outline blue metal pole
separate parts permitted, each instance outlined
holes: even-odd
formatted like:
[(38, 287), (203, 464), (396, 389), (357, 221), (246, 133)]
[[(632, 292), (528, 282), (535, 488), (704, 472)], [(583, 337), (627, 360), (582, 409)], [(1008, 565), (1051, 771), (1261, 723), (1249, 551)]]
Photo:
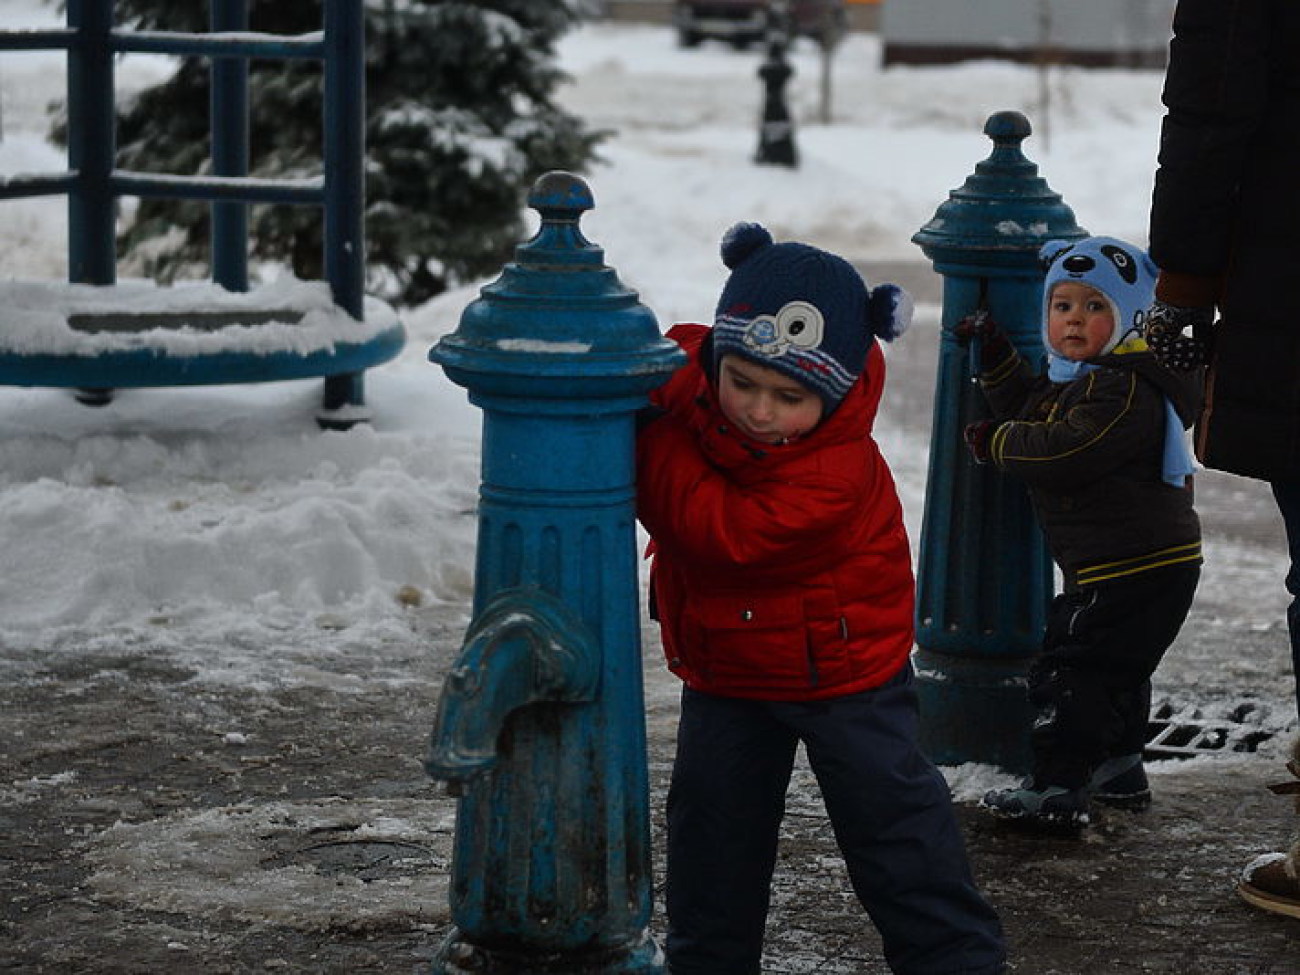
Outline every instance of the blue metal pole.
[(1047, 185), (1020, 147), (1032, 129), (1019, 112), (999, 112), (988, 119), (984, 131), (995, 143), (992, 152), (913, 237), (944, 279), (941, 334), (927, 490), (918, 566), (916, 666), (922, 718), (921, 741), (932, 759), (941, 764), (980, 762), (1024, 772), (1030, 764), (1029, 733), (1032, 715), (1026, 692), (1027, 669), (1040, 644), (1052, 591), (1053, 565), (1023, 486), (992, 468), (974, 465), (963, 445), (963, 427), (989, 414), (973, 379), (972, 348), (957, 341), (953, 329), (966, 316), (983, 311), (1002, 326), (1018, 350), (1032, 363), (1041, 362), (1042, 275), (1036, 254), (1046, 240), (1085, 237), (1069, 207)]
[[(324, 212), (325, 269), (336, 303), (359, 321), (364, 319), (365, 253), (364, 227), (365, 87), (365, 20), (362, 0), (324, 0), (325, 63), (324, 106), (325, 207)], [(327, 412), (345, 406), (360, 406), (364, 401), (363, 373), (353, 373), (326, 377), (322, 407)], [(328, 427), (329, 421), (322, 417), (317, 420)]]
[(272, 35), (214, 37), (208, 34), (183, 35), (168, 31), (142, 31), (119, 32), (112, 38), (112, 49), (118, 53), (154, 53), (185, 57), (234, 57), (276, 59), (321, 60), (324, 56), (324, 44), (319, 31), (298, 36)]
[(427, 767), (459, 794), (451, 898), (454, 928), (434, 959), (435, 974), (544, 975), (662, 973), (662, 955), (647, 932), (652, 903), (649, 818), (634, 510), (635, 412), (684, 359), (679, 349), (661, 336), (653, 315), (604, 263), (602, 250), (582, 237), (577, 219), (594, 204), (585, 182), (567, 173), (549, 173), (537, 182), (528, 201), (543, 217), (539, 231), (463, 314), (457, 331), (441, 340), (429, 354), (484, 412), (479, 523), (473, 623), (442, 691)]
[(364, 226), (365, 24), (361, 0), (326, 0), (324, 7), (326, 45), (324, 95), (325, 219), (326, 272), (336, 302), (359, 320), (363, 315), (364, 287)]
[(115, 229), (116, 201), (109, 184), (115, 158), (114, 72), (109, 40), (113, 22), (113, 0), (67, 0), (67, 24), (76, 34), (69, 48), (67, 80), (69, 166), (76, 176), (68, 198), (69, 230), (69, 281), (106, 286), (116, 281)]
[[(211, 61), (210, 113), (212, 169), (215, 176), (247, 176), (249, 164), (249, 65), (244, 57), (213, 57)], [(211, 204), (211, 222), (212, 275), (215, 282), (232, 291), (247, 291), (249, 286), (247, 253), (249, 228), (247, 205), (241, 202), (222, 201)], [(210, 23), (213, 32), (249, 30), (248, 0), (211, 0)]]

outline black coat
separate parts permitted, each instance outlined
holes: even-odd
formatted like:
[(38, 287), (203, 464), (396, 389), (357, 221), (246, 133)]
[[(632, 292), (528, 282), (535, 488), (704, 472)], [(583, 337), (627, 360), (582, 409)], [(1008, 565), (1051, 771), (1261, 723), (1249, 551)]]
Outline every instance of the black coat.
[[(1172, 304), (1219, 304), (1220, 321), (1215, 330), (1205, 406), (1197, 431), (1197, 452), (1205, 465), (1270, 480), (1300, 477), (1300, 310), (1291, 296), (1300, 277), (1300, 43), (1300, 3), (1295, 0), (1179, 0), (1163, 98), (1168, 112), (1163, 124), (1150, 227), (1150, 253), (1163, 272), (1157, 295)], [(1210, 300), (1187, 298), (1198, 293)]]

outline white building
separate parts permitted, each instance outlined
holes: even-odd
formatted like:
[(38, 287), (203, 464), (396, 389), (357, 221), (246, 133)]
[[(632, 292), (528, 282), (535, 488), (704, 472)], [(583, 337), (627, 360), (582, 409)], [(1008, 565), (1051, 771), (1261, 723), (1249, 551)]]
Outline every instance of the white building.
[(988, 58), (998, 58), (1030, 63), (1066, 63), (1097, 66), (1163, 67), (1166, 62), (1175, 0), (884, 0), (880, 25), (884, 64), (924, 64)]

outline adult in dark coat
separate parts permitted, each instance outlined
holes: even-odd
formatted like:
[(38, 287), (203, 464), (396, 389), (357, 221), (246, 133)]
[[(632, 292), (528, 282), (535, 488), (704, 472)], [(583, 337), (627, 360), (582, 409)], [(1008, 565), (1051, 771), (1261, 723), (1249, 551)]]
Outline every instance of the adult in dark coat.
[[(1294, 599), (1287, 613), (1295, 672), (1300, 678), (1300, 321), (1289, 293), (1300, 263), (1300, 74), (1294, 64), (1300, 40), (1300, 4), (1293, 0), (1179, 0), (1163, 97), (1168, 112), (1163, 124), (1150, 225), (1150, 253), (1161, 269), (1147, 339), (1159, 356), (1188, 368), (1208, 361), (1205, 404), (1197, 426), (1196, 453), (1206, 466), (1269, 481), (1284, 520), (1292, 559), (1286, 585)], [(1248, 901), (1269, 910), (1300, 917), (1300, 842), (1288, 854), (1267, 855), (1246, 869), (1240, 890)]]

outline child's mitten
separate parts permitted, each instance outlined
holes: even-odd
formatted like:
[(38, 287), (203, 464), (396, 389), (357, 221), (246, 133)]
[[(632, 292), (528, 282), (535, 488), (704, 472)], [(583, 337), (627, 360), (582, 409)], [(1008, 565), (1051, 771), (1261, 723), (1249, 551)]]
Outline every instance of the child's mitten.
[(650, 404), (639, 409), (635, 415), (635, 430), (638, 434), (656, 420), (668, 414), (668, 410), (661, 406)]
[(981, 372), (1002, 362), (1011, 352), (1011, 344), (1005, 333), (986, 312), (978, 312), (958, 320), (952, 331), (960, 344), (966, 345), (975, 339), (979, 340), (976, 349), (979, 362), (974, 363), (974, 368)]

